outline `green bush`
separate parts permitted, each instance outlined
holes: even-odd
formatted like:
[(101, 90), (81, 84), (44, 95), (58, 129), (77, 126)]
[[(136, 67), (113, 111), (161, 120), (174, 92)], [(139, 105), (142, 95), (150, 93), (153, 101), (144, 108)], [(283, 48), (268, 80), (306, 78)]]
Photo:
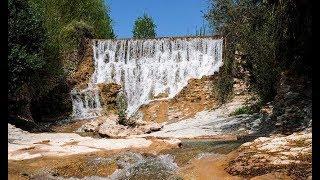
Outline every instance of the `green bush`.
[(125, 125), (129, 125), (128, 122), (126, 115), (127, 105), (127, 101), (124, 93), (122, 92), (120, 92), (117, 96), (116, 100), (116, 104), (118, 112), (119, 120), (119, 124)]
[(220, 69), (217, 83), (216, 88), (214, 88), (218, 95), (218, 99), (220, 103), (224, 103), (229, 99), (232, 97), (233, 87), (234, 82), (232, 74), (233, 68), (233, 58), (229, 58), (231, 57), (224, 59), (224, 63), (223, 65)]
[(252, 111), (250, 107), (248, 106), (243, 106), (245, 107), (241, 107), (237, 109), (229, 115), (234, 116), (235, 116), (243, 114), (252, 114)]

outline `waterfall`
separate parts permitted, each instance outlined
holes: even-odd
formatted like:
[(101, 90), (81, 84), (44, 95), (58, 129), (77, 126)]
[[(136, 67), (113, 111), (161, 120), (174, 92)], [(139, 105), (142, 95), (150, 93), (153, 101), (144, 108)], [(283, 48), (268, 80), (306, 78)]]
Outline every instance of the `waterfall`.
[(157, 98), (158, 95), (165, 94), (165, 98), (172, 98), (176, 95), (188, 84), (188, 80), (192, 78), (200, 78), (206, 75), (212, 75), (217, 72), (222, 64), (222, 50), (223, 40), (210, 37), (202, 37), (182, 38), (170, 38), (148, 39), (144, 40), (140, 39), (112, 40), (94, 40), (93, 47), (94, 57), (94, 65), (95, 69), (87, 88), (80, 91), (75, 89), (71, 92), (73, 101), (73, 115), (77, 118), (86, 118), (100, 115), (102, 108), (99, 99), (99, 94), (97, 84), (104, 83), (116, 83), (121, 85), (126, 96), (128, 106), (127, 113), (130, 117), (141, 105), (146, 104)]

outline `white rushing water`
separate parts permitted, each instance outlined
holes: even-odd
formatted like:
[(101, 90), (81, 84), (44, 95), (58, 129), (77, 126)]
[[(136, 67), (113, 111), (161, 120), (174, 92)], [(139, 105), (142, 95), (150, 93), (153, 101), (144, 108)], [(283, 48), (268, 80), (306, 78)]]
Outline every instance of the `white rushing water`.
[(102, 109), (99, 98), (99, 92), (97, 86), (100, 83), (114, 83), (121, 84), (127, 99), (128, 108), (127, 113), (130, 117), (141, 105), (146, 104), (155, 99), (155, 97), (161, 94), (166, 94), (168, 98), (172, 98), (183, 89), (191, 78), (200, 78), (206, 75), (212, 75), (217, 72), (222, 64), (222, 50), (223, 40), (210, 37), (202, 37), (182, 38), (166, 38), (139, 40), (140, 39), (117, 40), (95, 40), (93, 45), (94, 55), (94, 65), (95, 69), (87, 88), (81, 91), (75, 89), (72, 91), (73, 107), (73, 115), (77, 118), (86, 118), (95, 116), (99, 116)]

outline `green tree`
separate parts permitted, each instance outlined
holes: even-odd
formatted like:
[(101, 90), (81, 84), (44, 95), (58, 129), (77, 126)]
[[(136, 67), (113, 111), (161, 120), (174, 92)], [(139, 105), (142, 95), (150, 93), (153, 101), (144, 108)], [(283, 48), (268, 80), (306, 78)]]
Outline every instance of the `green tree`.
[(133, 29), (132, 34), (133, 32), (133, 38), (154, 38), (156, 35), (156, 31), (155, 33), (156, 26), (152, 18), (150, 17), (146, 14), (145, 13), (142, 17), (138, 17), (137, 20), (135, 20)]
[[(75, 69), (78, 62), (81, 58), (83, 45), (80, 43), (84, 43), (84, 39), (89, 38), (105, 39), (116, 38), (112, 26), (112, 21), (109, 15), (109, 9), (103, 0), (76, 0), (72, 1), (64, 0), (29, 0), (33, 6), (44, 18), (44, 25), (49, 38), (47, 44), (47, 50), (50, 55), (48, 58), (52, 59), (54, 61), (60, 60), (66, 71), (66, 74), (70, 74)], [(75, 53), (75, 56), (69, 55)]]
[(223, 66), (221, 71), (226, 73), (222, 73), (218, 86), (222, 89), (223, 96), (231, 91), (230, 84), (233, 84), (232, 69), (234, 69), (235, 50), (239, 51), (243, 53), (243, 58), (251, 75), (251, 86), (260, 96), (263, 102), (272, 100), (276, 93), (276, 85), (278, 81), (278, 76), (280, 72), (290, 69), (296, 72), (307, 72), (304, 68), (310, 68), (310, 62), (308, 57), (311, 38), (311, 8), (308, 2), (302, 4), (295, 0), (279, 1), (249, 0), (234, 1), (232, 0), (211, 0), (209, 10), (205, 17), (213, 31), (224, 36), (226, 47), (224, 50), (225, 57)]
[(34, 82), (39, 74), (44, 70), (43, 68), (46, 64), (44, 57), (44, 43), (46, 39), (45, 30), (42, 25), (40, 15), (31, 8), (25, 0), (8, 0), (8, 9), (9, 13), (8, 20), (8, 81), (9, 88), (8, 90), (9, 106), (9, 112), (14, 112), (19, 113), (27, 119), (31, 119), (31, 115), (27, 105), (35, 95), (35, 93), (38, 89), (38, 86), (34, 86)]
[[(112, 23), (108, 13), (110, 12), (103, 0), (76, 0), (72, 1), (64, 0), (9, 0), (8, 5), (8, 10), (9, 14), (8, 21), (9, 29), (8, 40), (9, 54), (8, 58), (9, 64), (8, 80), (9, 88), (8, 96), (9, 104), (9, 114), (31, 120), (39, 117), (39, 120), (45, 114), (57, 115), (72, 111), (69, 95), (70, 87), (67, 82), (67, 78), (81, 60), (81, 55), (83, 54), (85, 38), (102, 38), (106, 39), (115, 37), (112, 27)], [(74, 53), (78, 55), (74, 58), (70, 58), (66, 55)]]

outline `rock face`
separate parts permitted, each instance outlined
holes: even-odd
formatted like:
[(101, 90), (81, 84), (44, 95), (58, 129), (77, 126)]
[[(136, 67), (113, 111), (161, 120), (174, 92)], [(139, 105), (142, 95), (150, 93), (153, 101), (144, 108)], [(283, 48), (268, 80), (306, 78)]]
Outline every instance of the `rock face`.
[[(212, 75), (217, 72), (222, 64), (222, 57), (223, 39), (218, 36), (212, 36), (210, 37), (188, 37), (166, 38), (144, 39), (114, 40), (92, 40), (91, 45), (92, 45), (94, 62), (94, 71), (90, 79), (89, 84), (86, 89), (75, 87), (72, 91), (73, 95), (78, 96), (74, 98), (76, 105), (74, 107), (75, 117), (80, 118), (95, 117), (100, 114), (99, 100), (96, 95), (92, 95), (97, 88), (97, 85), (102, 83), (107, 84), (111, 82), (123, 85), (123, 90), (126, 96), (128, 107), (126, 111), (129, 116), (135, 113), (141, 105), (148, 103), (156, 98), (166, 98), (164, 97), (174, 98), (188, 83), (189, 79)], [(86, 82), (87, 80), (80, 75), (75, 77), (81, 81)], [(83, 105), (78, 100), (80, 96), (84, 97)], [(88, 106), (88, 101), (94, 101), (93, 105)], [(92, 109), (99, 113), (91, 113)]]
[(287, 133), (289, 134), (293, 132), (302, 130), (306, 128), (311, 127), (312, 117), (312, 82), (303, 77), (298, 77), (293, 75), (288, 72), (282, 72), (277, 90), (277, 94), (274, 100), (273, 118), (276, 126), (280, 131), (282, 133)]
[(170, 122), (174, 122), (178, 121), (195, 116), (195, 114), (206, 109), (217, 107), (218, 103), (215, 97), (215, 93), (213, 90), (212, 85), (216, 82), (217, 76), (213, 74), (213, 76), (202, 77), (201, 79), (192, 79), (188, 81), (188, 85), (181, 90), (176, 97), (172, 99), (164, 100), (160, 100), (154, 101), (148, 104), (141, 107), (139, 111), (144, 113), (143, 120), (150, 122), (150, 121), (159, 123), (168, 121)]
[(239, 175), (249, 177), (266, 174), (272, 172), (278, 171), (283, 172), (298, 179), (305, 179), (309, 176), (311, 176), (312, 156), (312, 133), (301, 132), (299, 133), (294, 133), (288, 136), (278, 135), (274, 135), (270, 137), (262, 137), (258, 138), (252, 142), (249, 142), (242, 145), (237, 151), (239, 153), (237, 157), (230, 162), (226, 170), (233, 175)]
[(69, 82), (71, 85), (76, 86), (80, 89), (84, 89), (86, 88), (91, 76), (94, 71), (93, 51), (92, 47), (91, 46), (90, 40), (89, 39), (87, 43), (85, 43), (85, 51), (82, 59), (77, 61), (77, 67), (75, 71), (74, 70), (70, 76), (69, 81)]
[[(217, 82), (218, 74), (208, 76), (204, 76), (200, 79), (189, 79), (187, 84), (173, 99), (167, 99), (169, 95), (167, 90), (160, 93), (155, 96), (153, 92), (149, 94), (151, 102), (140, 107), (138, 112), (143, 114), (142, 120), (148, 122), (155, 122), (159, 123), (166, 122), (174, 122), (193, 117), (199, 112), (217, 107), (219, 105), (217, 95), (212, 86)], [(110, 48), (108, 44), (114, 42), (104, 41), (97, 41), (95, 45), (95, 60), (93, 60), (93, 48), (88, 46), (88, 49), (83, 62), (79, 66), (78, 70), (73, 75), (78, 88), (82, 89), (86, 87), (90, 76), (93, 74), (92, 82), (101, 83), (97, 85), (99, 90), (99, 98), (94, 98), (100, 100), (103, 107), (103, 114), (105, 115), (109, 112), (116, 113), (115, 102), (115, 98), (120, 88), (120, 86), (114, 83), (108, 84), (104, 84), (113, 81), (121, 85), (120, 80), (121, 79), (131, 77), (132, 76), (122, 76), (126, 68), (122, 68), (121, 73), (121, 78), (118, 71), (116, 72), (113, 66), (118, 64), (122, 59), (117, 60), (121, 54), (117, 56), (118, 51), (116, 51), (116, 56), (112, 57), (107, 53), (106, 53), (104, 48)], [(244, 71), (242, 59), (240, 54), (237, 62), (242, 65), (237, 65), (237, 79), (235, 79), (234, 87), (236, 95), (244, 95), (247, 91), (247, 84), (243, 75), (247, 76), (247, 72)], [(128, 96), (132, 96), (132, 93), (128, 93), (128, 82), (129, 84), (133, 81), (131, 80), (127, 82), (126, 88), (122, 87), (126, 92)], [(110, 61), (115, 58), (112, 67), (110, 66), (110, 71), (104, 71), (110, 64)], [(96, 56), (98, 55), (105, 58), (104, 62)], [(100, 63), (100, 66), (93, 64), (94, 61)], [(141, 101), (136, 99), (130, 103), (140, 102)], [(199, 74), (205, 74), (202, 70)], [(133, 115), (132, 120), (137, 118)], [(134, 93), (136, 94), (145, 93), (144, 92)], [(167, 80), (170, 83), (172, 78)], [(140, 88), (142, 87), (135, 87), (134, 89)], [(119, 76), (114, 77), (117, 73)], [(109, 75), (114, 78), (110, 79)], [(185, 75), (189, 71), (185, 71)], [(165, 87), (165, 83), (161, 85)], [(158, 86), (150, 88), (158, 88)], [(181, 48), (180, 45), (176, 48)], [(216, 57), (214, 61), (218, 60)], [(150, 63), (148, 60), (147, 64)], [(196, 77), (200, 78), (201, 76)]]
[(248, 96), (238, 96), (231, 101), (232, 102), (227, 103), (216, 109), (199, 112), (193, 117), (189, 118), (176, 122), (165, 124), (163, 128), (159, 131), (148, 134), (142, 134), (136, 137), (147, 137), (170, 138), (208, 138), (235, 139), (239, 136), (252, 133), (256, 131), (261, 121), (261, 117), (254, 115), (246, 115), (229, 117), (229, 114), (238, 108), (243, 106), (248, 99)]
[(100, 102), (103, 109), (103, 114), (112, 113), (118, 113), (116, 101), (117, 95), (120, 91), (121, 87), (120, 85), (113, 83), (109, 83), (111, 84), (98, 84), (100, 97)]

